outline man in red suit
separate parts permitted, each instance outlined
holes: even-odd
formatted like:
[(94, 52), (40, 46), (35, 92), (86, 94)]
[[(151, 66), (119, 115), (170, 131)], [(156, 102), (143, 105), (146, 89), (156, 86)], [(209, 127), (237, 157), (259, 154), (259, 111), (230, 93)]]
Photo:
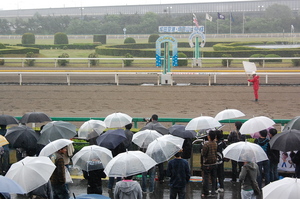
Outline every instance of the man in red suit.
[(255, 74), (257, 73), (254, 71), (253, 71), (252, 75), (252, 79), (248, 79), (248, 82), (252, 82), (253, 86), (254, 93), (255, 99), (255, 101), (258, 101), (258, 97), (259, 83), (259, 76)]

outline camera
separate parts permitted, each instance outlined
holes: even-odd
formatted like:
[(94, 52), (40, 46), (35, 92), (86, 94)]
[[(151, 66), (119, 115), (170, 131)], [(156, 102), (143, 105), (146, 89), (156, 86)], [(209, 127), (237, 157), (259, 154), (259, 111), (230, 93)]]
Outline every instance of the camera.
[(151, 118), (143, 118), (144, 121), (149, 122), (150, 122)]

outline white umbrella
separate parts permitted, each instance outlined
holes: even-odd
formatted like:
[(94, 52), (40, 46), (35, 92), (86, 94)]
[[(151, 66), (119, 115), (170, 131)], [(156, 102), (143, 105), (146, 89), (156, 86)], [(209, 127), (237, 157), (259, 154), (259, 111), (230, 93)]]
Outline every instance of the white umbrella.
[(7, 177), (15, 181), (27, 192), (29, 192), (35, 189), (48, 182), (52, 174), (56, 167), (50, 159), (51, 158), (45, 157), (25, 157), (25, 158), (13, 164), (10, 168), (6, 174), (6, 178)]
[(106, 129), (106, 125), (105, 125), (104, 121), (98, 120), (89, 120), (82, 124), (78, 131), (78, 136), (79, 138), (90, 139), (98, 136)]
[(207, 129), (211, 129), (219, 127), (223, 126), (222, 125), (222, 124), (218, 122), (219, 121), (214, 118), (209, 116), (202, 116), (194, 118), (193, 118), (187, 125), (185, 129), (188, 130), (196, 130)]
[(243, 124), (240, 129), (240, 133), (243, 134), (253, 134), (262, 130), (267, 129), (270, 127), (271, 127), (276, 123), (273, 120), (267, 117), (263, 116), (257, 116), (259, 117), (255, 117), (248, 120), (244, 123)]
[(45, 145), (52, 141), (63, 138), (67, 139), (71, 139), (72, 138), (77, 134), (75, 125), (71, 123), (62, 121), (54, 121), (46, 124), (43, 128), (41, 132), (41, 135), (38, 140), (38, 144), (42, 144)]
[(268, 160), (268, 158), (264, 150), (257, 144), (251, 143), (246, 141), (246, 142), (241, 141), (239, 142), (238, 142), (231, 144), (224, 149), (223, 152), (224, 157), (226, 158), (240, 162), (258, 162), (266, 160)]
[(104, 170), (107, 176), (112, 177), (123, 177), (130, 176), (145, 172), (156, 165), (157, 164), (151, 157), (144, 153), (140, 151), (127, 151), (122, 153), (121, 153), (116, 156), (109, 162)]
[(18, 183), (11, 179), (7, 177), (0, 175), (0, 193), (21, 194), (25, 194), (26, 192)]
[(72, 157), (73, 165), (78, 166), (83, 170), (88, 171), (90, 171), (105, 168), (108, 162), (113, 158), (110, 150), (106, 148), (100, 146), (94, 145), (90, 145), (92, 146), (85, 146)]
[(136, 133), (133, 135), (132, 142), (133, 142), (141, 148), (147, 148), (150, 143), (157, 138), (161, 137), (163, 135), (154, 130), (150, 130), (146, 129), (147, 130), (140, 131)]
[(221, 120), (232, 119), (245, 116), (246, 115), (242, 112), (236, 109), (226, 109), (218, 113), (215, 117), (215, 120), (216, 118), (219, 122)]
[(132, 121), (132, 117), (124, 113), (112, 113), (106, 117), (104, 121), (105, 125), (109, 128), (120, 128), (125, 126), (126, 125), (131, 123)]
[(264, 187), (262, 188), (263, 194), (263, 198), (266, 199), (282, 198), (287, 199), (292, 199), (299, 198), (300, 192), (300, 182), (298, 179), (287, 177), (283, 178), (283, 179), (272, 182)]
[(59, 139), (54, 141), (53, 141), (46, 145), (40, 152), (39, 156), (49, 156), (54, 153), (61, 149), (62, 148), (72, 143), (73, 143), (73, 141), (66, 139)]
[(172, 157), (179, 151), (182, 149), (182, 144), (183, 146), (184, 139), (176, 136), (170, 135), (165, 135), (163, 136), (158, 138), (151, 142), (148, 146), (146, 153), (147, 154), (154, 159), (157, 163), (161, 163), (166, 161), (170, 159)]

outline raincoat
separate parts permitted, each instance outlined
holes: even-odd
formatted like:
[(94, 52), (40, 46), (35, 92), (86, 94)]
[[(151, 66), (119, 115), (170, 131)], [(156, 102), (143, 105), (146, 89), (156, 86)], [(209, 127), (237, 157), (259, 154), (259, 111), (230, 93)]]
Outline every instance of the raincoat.
[(253, 83), (253, 87), (255, 98), (256, 99), (258, 99), (258, 95), (259, 85), (259, 80), (260, 76), (256, 75), (254, 76), (253, 77), (253, 78), (248, 80), (248, 82), (252, 82)]
[(253, 190), (251, 183), (251, 178), (252, 180), (252, 181), (256, 181), (257, 177), (259, 173), (258, 166), (256, 163), (250, 162), (243, 166), (239, 176), (239, 179), (241, 183), (242, 189), (247, 191), (252, 190)]
[(142, 190), (140, 185), (137, 181), (129, 180), (123, 180), (118, 182), (117, 182), (115, 187), (114, 194), (114, 198), (117, 199), (142, 199)]

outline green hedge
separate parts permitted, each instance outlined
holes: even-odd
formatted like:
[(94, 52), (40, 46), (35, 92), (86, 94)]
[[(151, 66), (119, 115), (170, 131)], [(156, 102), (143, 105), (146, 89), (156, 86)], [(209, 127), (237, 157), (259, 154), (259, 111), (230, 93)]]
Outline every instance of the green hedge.
[(99, 44), (85, 43), (76, 43), (72, 44), (29, 44), (27, 45), (17, 44), (17, 46), (32, 47), (42, 49), (63, 49), (66, 45), (67, 49), (95, 49), (95, 47), (99, 46)]
[(27, 54), (29, 52), (33, 52), (35, 54), (39, 54), (39, 49), (37, 48), (26, 47), (16, 46), (7, 46), (7, 48), (5, 49), (0, 49), (0, 54)]

